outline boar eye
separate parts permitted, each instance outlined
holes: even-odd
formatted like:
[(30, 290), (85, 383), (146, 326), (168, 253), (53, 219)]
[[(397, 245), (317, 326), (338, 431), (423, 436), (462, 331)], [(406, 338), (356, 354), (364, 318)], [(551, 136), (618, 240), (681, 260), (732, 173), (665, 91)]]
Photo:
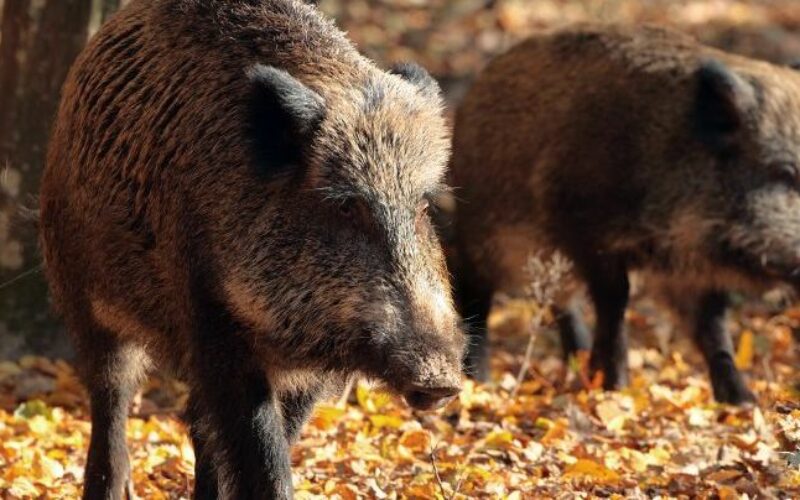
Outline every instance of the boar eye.
[(342, 201), (338, 206), (338, 213), (342, 218), (354, 221), (364, 224), (368, 224), (370, 219), (369, 214), (369, 209), (363, 200), (358, 198), (349, 198)]
[(340, 204), (338, 208), (340, 215), (346, 218), (351, 218), (355, 216), (358, 210), (357, 201), (353, 199), (347, 199)]
[(778, 162), (773, 164), (771, 169), (773, 175), (777, 181), (788, 185), (792, 187), (800, 186), (800, 169), (797, 164), (790, 162)]

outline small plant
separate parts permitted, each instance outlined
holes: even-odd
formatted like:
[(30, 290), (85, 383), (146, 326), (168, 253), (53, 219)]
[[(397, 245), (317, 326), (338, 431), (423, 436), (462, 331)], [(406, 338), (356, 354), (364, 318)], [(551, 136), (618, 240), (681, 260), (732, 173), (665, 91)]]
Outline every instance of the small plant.
[(545, 327), (549, 327), (554, 319), (552, 308), (559, 292), (572, 269), (572, 263), (559, 252), (553, 252), (545, 256), (541, 251), (529, 257), (524, 269), (530, 280), (526, 293), (527, 297), (536, 302), (537, 307), (529, 325), (529, 339), (523, 361), (517, 376), (515, 385), (511, 392), (509, 397), (515, 397), (529, 367), (536, 335)]

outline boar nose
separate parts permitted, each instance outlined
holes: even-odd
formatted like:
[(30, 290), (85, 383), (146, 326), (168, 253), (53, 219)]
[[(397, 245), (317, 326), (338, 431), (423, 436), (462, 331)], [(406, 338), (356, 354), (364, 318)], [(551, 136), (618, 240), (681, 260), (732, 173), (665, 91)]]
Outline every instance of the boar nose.
[(413, 386), (406, 393), (404, 397), (408, 404), (413, 408), (419, 410), (434, 410), (445, 406), (457, 396), (460, 391), (460, 386), (427, 387), (417, 386)]

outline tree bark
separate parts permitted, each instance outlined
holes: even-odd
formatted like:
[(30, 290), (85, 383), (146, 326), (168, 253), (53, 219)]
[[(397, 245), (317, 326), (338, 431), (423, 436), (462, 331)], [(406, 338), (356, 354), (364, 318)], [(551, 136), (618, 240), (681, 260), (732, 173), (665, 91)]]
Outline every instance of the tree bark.
[(0, 32), (2, 36), (0, 43), (0, 152), (5, 150), (5, 144), (10, 138), (10, 129), (13, 122), (13, 117), (20, 73), (20, 57), (29, 23), (30, 0), (4, 0)]
[(19, 125), (25, 138), (18, 148), (22, 162), (20, 166), (26, 174), (24, 183), (27, 187), (34, 188), (38, 187), (39, 176), (41, 172), (49, 129), (59, 101), (61, 86), (72, 63), (86, 41), (92, 4), (91, 0), (48, 0), (43, 9), (40, 22), (26, 64), (22, 99), (25, 109), (19, 113)]
[[(15, 87), (11, 93), (4, 89), (3, 96), (16, 96), (13, 114), (4, 130), (6, 138), (1, 150), (0, 203), (0, 358), (33, 351), (55, 354), (63, 353), (63, 335), (57, 334), (57, 324), (49, 310), (46, 285), (40, 271), (41, 261), (37, 246), (37, 234), (35, 221), (36, 195), (44, 163), (48, 135), (59, 101), (61, 86), (72, 63), (86, 41), (93, 0), (47, 0), (40, 12), (38, 25), (25, 50), (24, 65), (16, 67), (13, 77), (3, 74)], [(10, 9), (24, 7), (19, 0), (4, 0), (3, 45), (6, 41), (6, 23), (13, 24), (13, 17), (6, 21), (5, 14)]]

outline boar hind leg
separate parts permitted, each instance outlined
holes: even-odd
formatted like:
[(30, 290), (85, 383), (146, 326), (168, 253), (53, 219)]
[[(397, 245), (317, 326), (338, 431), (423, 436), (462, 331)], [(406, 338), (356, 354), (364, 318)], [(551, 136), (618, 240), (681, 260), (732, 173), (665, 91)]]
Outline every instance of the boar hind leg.
[(614, 258), (600, 262), (596, 262), (584, 268), (591, 298), (594, 304), (596, 315), (596, 330), (592, 348), (590, 364), (592, 372), (601, 371), (603, 375), (603, 388), (608, 389), (616, 389), (626, 386), (628, 382), (628, 360), (627, 335), (624, 328), (624, 317), (629, 295), (629, 285), (627, 271), (623, 263)]
[(575, 354), (578, 351), (589, 351), (591, 348), (591, 334), (586, 325), (578, 304), (576, 300), (573, 300), (563, 307), (555, 307), (554, 312), (559, 332), (562, 348), (565, 358)]
[(147, 358), (143, 350), (131, 344), (122, 343), (108, 332), (98, 330), (83, 338), (91, 340), (91, 349), (78, 345), (79, 355), (78, 362), (90, 397), (91, 417), (92, 422), (90, 443), (86, 466), (83, 499), (128, 499), (133, 498), (128, 452), (125, 440), (125, 428), (130, 403), (146, 371)]
[(710, 291), (702, 294), (698, 297), (694, 297), (693, 337), (704, 357), (709, 369), (715, 399), (720, 402), (728, 403), (737, 405), (755, 401), (755, 396), (748, 388), (741, 373), (735, 366), (732, 340), (725, 326), (725, 318), (729, 302), (729, 297), (727, 293), (719, 291)]
[(475, 380), (485, 382), (489, 377), (489, 348), (487, 319), (491, 308), (492, 292), (488, 288), (463, 281), (456, 286), (456, 299), (459, 311), (463, 319), (467, 336), (467, 348), (464, 363), (464, 373)]

